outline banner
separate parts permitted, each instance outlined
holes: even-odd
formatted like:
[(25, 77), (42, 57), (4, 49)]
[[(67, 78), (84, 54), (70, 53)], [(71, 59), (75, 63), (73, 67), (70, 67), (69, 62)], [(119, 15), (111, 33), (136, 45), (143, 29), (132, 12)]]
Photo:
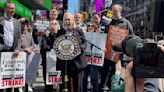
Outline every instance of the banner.
[(38, 69), (40, 58), (41, 58), (40, 53), (34, 52), (31, 53), (31, 54), (27, 56), (27, 62), (26, 69), (27, 67), (26, 72), (26, 83), (28, 84), (32, 84), (35, 80), (37, 76)]
[(105, 58), (106, 58), (113, 61), (117, 62), (119, 59), (119, 52), (117, 52), (113, 51), (112, 46), (112, 44), (121, 44), (123, 39), (125, 39), (123, 38), (129, 34), (129, 30), (120, 28), (116, 26), (111, 25), (110, 24), (109, 29), (106, 45), (106, 49)]
[[(103, 66), (105, 53), (104, 52), (106, 44), (106, 42), (107, 34), (96, 33), (92, 32), (86, 32), (85, 34), (84, 32), (85, 38), (86, 39), (95, 45), (102, 49), (103, 50), (100, 50), (93, 46), (93, 49), (91, 54), (91, 43), (90, 45), (88, 42), (87, 47), (85, 50), (85, 54), (87, 63), (90, 64), (91, 64), (91, 61), (93, 65), (98, 66)], [(92, 56), (90, 55), (92, 54)]]
[(26, 53), (24, 52), (20, 52), (18, 56), (19, 57), (14, 57), (13, 54), (13, 52), (1, 52), (1, 58), (0, 69), (1, 67), (0, 72), (0, 89), (12, 88), (25, 86), (25, 78), (26, 62)]
[(48, 52), (47, 52), (46, 56), (47, 60), (47, 70), (46, 79), (46, 83), (47, 85), (60, 84), (62, 83), (61, 71), (57, 71), (56, 68), (56, 62), (57, 62), (56, 58), (56, 54), (53, 50)]

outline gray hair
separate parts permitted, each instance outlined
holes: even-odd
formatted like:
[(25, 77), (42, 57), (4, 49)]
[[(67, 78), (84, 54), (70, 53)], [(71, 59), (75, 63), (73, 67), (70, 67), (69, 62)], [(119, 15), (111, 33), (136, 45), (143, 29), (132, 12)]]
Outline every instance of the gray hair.
[(122, 6), (119, 4), (114, 4), (113, 7), (116, 6), (118, 6), (120, 11), (122, 11)]

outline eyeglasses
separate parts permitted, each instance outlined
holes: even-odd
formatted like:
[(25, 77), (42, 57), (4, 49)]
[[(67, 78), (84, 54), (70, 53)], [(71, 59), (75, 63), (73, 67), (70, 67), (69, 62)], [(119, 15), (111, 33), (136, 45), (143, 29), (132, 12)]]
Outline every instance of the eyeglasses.
[(58, 25), (58, 23), (53, 23), (50, 25)]

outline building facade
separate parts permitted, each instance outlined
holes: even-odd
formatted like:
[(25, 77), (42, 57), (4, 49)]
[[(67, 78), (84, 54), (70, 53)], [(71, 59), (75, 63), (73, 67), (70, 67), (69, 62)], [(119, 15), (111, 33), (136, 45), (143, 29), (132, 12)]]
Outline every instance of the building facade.
[(116, 0), (112, 3), (116, 3), (121, 4), (121, 5), (123, 8), (123, 16), (127, 18), (131, 23), (133, 27), (135, 34), (141, 36), (139, 37), (145, 38), (149, 37), (150, 38), (154, 38), (153, 35), (155, 35), (154, 32), (150, 31), (148, 31), (146, 27), (147, 19), (147, 8), (153, 0)]
[(147, 32), (146, 27), (146, 25), (145, 25), (147, 21), (147, 15), (146, 11), (147, 13), (147, 9), (148, 5), (154, 0), (126, 0), (126, 2), (124, 2), (125, 5), (131, 9), (129, 14), (126, 15), (126, 18), (132, 23), (134, 31), (135, 31), (136, 35), (138, 35), (143, 38), (149, 37), (152, 38), (152, 32)]
[(95, 1), (93, 0), (78, 0), (78, 4), (79, 8), (78, 6), (78, 12), (86, 12), (91, 13), (92, 12), (92, 8), (93, 6), (92, 1)]

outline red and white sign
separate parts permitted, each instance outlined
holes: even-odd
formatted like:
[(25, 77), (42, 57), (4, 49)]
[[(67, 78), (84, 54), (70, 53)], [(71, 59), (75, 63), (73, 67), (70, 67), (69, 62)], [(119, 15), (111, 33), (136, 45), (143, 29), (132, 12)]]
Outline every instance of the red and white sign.
[(56, 58), (56, 53), (52, 50), (48, 52), (47, 53), (46, 55), (47, 59), (46, 57), (47, 61), (47, 69), (46, 73), (47, 71), (46, 78), (46, 83), (47, 85), (62, 84), (62, 82), (61, 71), (57, 71), (56, 68), (56, 61), (57, 63)]
[(0, 73), (0, 89), (10, 88), (19, 87), (25, 86), (25, 79), (26, 63), (26, 53), (24, 52), (20, 52), (18, 57), (14, 57), (13, 54), (13, 52), (2, 52), (1, 55), (1, 63), (0, 68), (1, 66)]
[(87, 63), (91, 64), (91, 62), (95, 64), (98, 64), (99, 65), (103, 63), (102, 57), (96, 57), (86, 56), (86, 59)]
[(104, 52), (106, 44), (106, 42), (107, 34), (103, 34), (92, 32), (85, 32), (84, 35), (85, 35), (85, 39), (86, 39), (92, 43), (93, 44), (97, 46), (103, 50), (100, 50), (93, 46), (92, 53), (91, 50), (91, 44), (87, 44), (87, 46), (85, 50), (85, 54), (87, 63), (90, 64), (91, 64), (91, 61), (93, 65), (98, 66), (103, 66), (104, 62), (104, 58), (105, 54)]
[(62, 83), (62, 77), (60, 76), (48, 76), (48, 82), (51, 83)]
[(121, 44), (125, 36), (127, 36), (129, 34), (129, 30), (120, 28), (117, 26), (110, 25), (109, 28), (109, 29), (106, 45), (106, 49), (105, 58), (116, 62), (119, 60), (119, 52), (117, 52), (113, 51), (112, 46), (112, 44)]
[(23, 78), (19, 78), (21, 79), (9, 79), (3, 80), (1, 81), (1, 85), (2, 87), (13, 86), (23, 85), (25, 82)]

